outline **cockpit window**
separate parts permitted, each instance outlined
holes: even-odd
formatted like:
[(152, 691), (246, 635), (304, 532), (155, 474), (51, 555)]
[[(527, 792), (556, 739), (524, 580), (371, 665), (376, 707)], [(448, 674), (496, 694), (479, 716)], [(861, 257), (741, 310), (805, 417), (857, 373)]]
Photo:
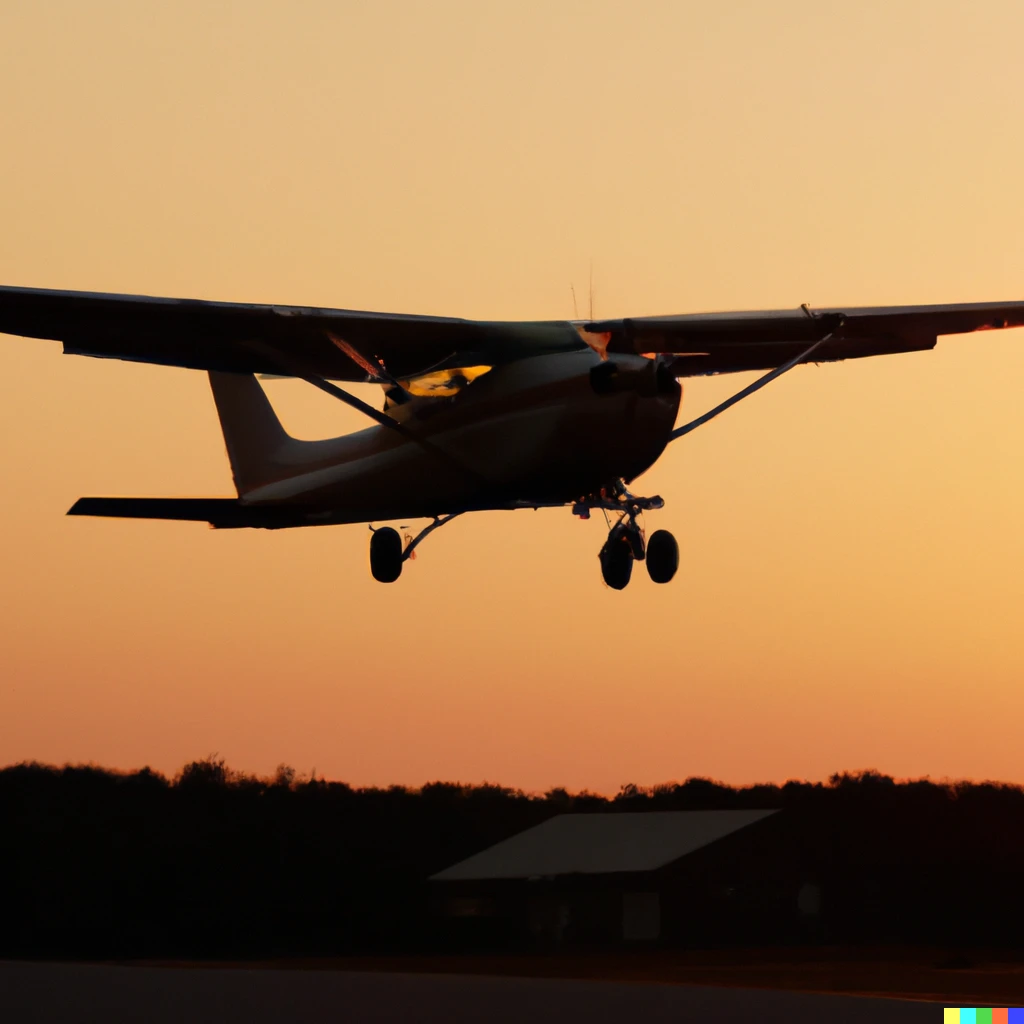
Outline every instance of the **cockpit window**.
[(492, 366), (473, 366), (440, 370), (398, 382), (411, 395), (419, 397), (452, 397), (476, 379), (491, 370)]

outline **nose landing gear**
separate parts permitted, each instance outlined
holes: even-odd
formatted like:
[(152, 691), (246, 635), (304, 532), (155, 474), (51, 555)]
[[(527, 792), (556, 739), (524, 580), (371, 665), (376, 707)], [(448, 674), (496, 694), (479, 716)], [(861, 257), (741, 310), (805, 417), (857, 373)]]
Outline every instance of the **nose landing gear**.
[(673, 535), (665, 530), (657, 530), (645, 545), (643, 536), (636, 524), (621, 521), (612, 528), (599, 554), (602, 575), (606, 584), (613, 589), (623, 590), (630, 581), (634, 561), (644, 561), (651, 580), (659, 584), (669, 583), (677, 572), (679, 559), (678, 543)]
[(573, 506), (573, 513), (583, 518), (589, 518), (590, 510), (596, 508), (620, 513), (620, 518), (611, 528), (607, 539), (599, 554), (599, 560), (604, 581), (611, 589), (623, 590), (630, 581), (634, 561), (643, 561), (653, 582), (660, 584), (668, 583), (677, 573), (679, 557), (678, 545), (673, 535), (665, 530), (657, 530), (647, 541), (636, 519), (643, 511), (664, 507), (661, 497), (642, 498), (631, 495), (620, 481), (616, 486), (597, 495), (582, 499)]

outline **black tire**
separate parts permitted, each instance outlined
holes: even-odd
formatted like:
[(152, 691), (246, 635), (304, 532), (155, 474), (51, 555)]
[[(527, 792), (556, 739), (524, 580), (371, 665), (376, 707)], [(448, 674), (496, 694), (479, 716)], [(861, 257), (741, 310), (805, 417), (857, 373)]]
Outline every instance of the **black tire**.
[(634, 558), (628, 539), (623, 533), (613, 531), (601, 551), (599, 557), (603, 579), (608, 586), (616, 590), (623, 590), (629, 583), (632, 571)]
[(646, 554), (646, 564), (649, 575), (653, 582), (660, 584), (669, 583), (677, 572), (679, 561), (679, 551), (676, 539), (670, 532), (663, 530), (658, 530), (648, 539)]
[(401, 573), (403, 561), (403, 543), (399, 534), (394, 528), (384, 527), (373, 532), (370, 543), (370, 566), (373, 577), (379, 582), (388, 583), (396, 581)]

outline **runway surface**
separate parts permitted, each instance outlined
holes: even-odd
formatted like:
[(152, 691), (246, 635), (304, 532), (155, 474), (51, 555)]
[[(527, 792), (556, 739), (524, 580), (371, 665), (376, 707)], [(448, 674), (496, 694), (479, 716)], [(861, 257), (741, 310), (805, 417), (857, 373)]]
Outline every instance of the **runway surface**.
[(528, 978), (300, 970), (178, 968), (4, 962), (0, 964), (0, 1020), (7, 1024), (119, 1024), (123, 1022), (212, 1024), (235, 1020), (249, 1024), (370, 1024), (433, 1022), (511, 1024), (585, 1021), (589, 1024), (663, 1024), (685, 1022), (785, 1022), (789, 1024), (909, 1024), (941, 1020), (937, 1004), (788, 992)]

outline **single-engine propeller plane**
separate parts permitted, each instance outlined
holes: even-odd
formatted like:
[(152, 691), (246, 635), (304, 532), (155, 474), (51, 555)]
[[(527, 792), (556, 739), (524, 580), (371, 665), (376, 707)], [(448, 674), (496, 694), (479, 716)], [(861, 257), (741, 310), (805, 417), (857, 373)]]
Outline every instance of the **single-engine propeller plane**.
[[(634, 561), (644, 561), (653, 581), (665, 584), (677, 573), (679, 547), (671, 533), (660, 529), (647, 539), (638, 519), (642, 512), (663, 507), (662, 498), (636, 496), (627, 489), (676, 440), (799, 364), (932, 349), (938, 336), (1024, 325), (1024, 302), (979, 304), (711, 313), (601, 320), (493, 322), (440, 317), (0, 287), (0, 333), (61, 341), (65, 353), (191, 368), (208, 372), (237, 492), (236, 498), (94, 497), (79, 498), (67, 514), (204, 521), (216, 528), (277, 528), (427, 518), (433, 521), (408, 543), (390, 526), (371, 532), (370, 571), (379, 582), (394, 582), (417, 545), (433, 530), (466, 512), (566, 506), (584, 519), (597, 509), (610, 514), (613, 525), (599, 555), (604, 582), (616, 590), (628, 585)], [(375, 425), (340, 438), (300, 441), (285, 433), (257, 378), (266, 375), (300, 378), (367, 415)], [(692, 422), (676, 426), (683, 377), (757, 370), (769, 372)], [(371, 406), (341, 387), (338, 382), (378, 383), (383, 391), (383, 408)]]

